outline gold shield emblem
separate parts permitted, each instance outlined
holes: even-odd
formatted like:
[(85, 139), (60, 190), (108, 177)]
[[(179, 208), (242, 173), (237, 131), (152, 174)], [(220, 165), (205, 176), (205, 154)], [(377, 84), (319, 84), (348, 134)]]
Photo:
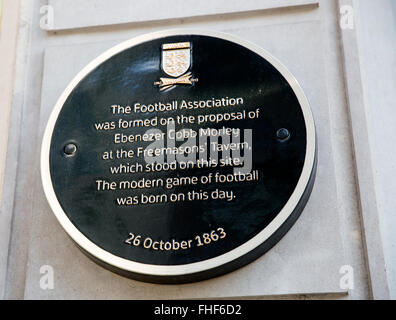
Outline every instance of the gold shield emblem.
[(165, 73), (172, 77), (176, 77), (180, 76), (186, 72), (187, 72), (190, 67), (191, 56), (190, 55), (191, 50), (190, 49), (190, 42), (184, 42), (182, 43), (164, 44), (162, 48), (162, 68)]
[(154, 85), (158, 85), (161, 91), (171, 88), (178, 84), (190, 85), (194, 82), (198, 82), (198, 79), (192, 79), (191, 72), (187, 72), (191, 65), (191, 46), (190, 42), (181, 42), (177, 43), (170, 43), (162, 45), (162, 64), (161, 62), (162, 69), (165, 73), (174, 78), (160, 78), (160, 81), (154, 82)]

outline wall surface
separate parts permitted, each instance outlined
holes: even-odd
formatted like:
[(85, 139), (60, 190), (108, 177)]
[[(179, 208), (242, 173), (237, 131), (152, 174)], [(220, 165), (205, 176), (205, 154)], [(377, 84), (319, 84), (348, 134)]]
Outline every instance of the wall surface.
[(377, 196), (379, 213), (381, 221), (382, 239), (384, 246), (386, 265), (392, 299), (396, 299), (396, 235), (394, 231), (396, 227), (396, 218), (395, 214), (396, 198), (393, 191), (396, 190), (396, 152), (396, 142), (393, 138), (396, 134), (395, 119), (396, 115), (396, 1), (383, 0), (376, 3), (369, 1), (363, 1), (359, 3), (359, 51), (361, 55), (361, 64), (366, 111), (368, 116), (368, 129), (371, 134), (369, 142), (372, 152), (375, 191)]
[[(10, 96), (11, 118), (5, 121), (9, 128), (9, 133), (3, 197), (0, 210), (1, 232), (0, 294), (7, 299), (78, 299), (221, 298), (238, 297), (315, 299), (324, 298), (351, 299), (384, 298), (394, 297), (396, 264), (393, 208), (396, 204), (390, 191), (396, 188), (389, 172), (395, 173), (392, 133), (396, 130), (392, 123), (395, 107), (395, 74), (389, 66), (395, 66), (395, 6), (392, 0), (381, 0), (381, 7), (368, 0), (319, 0), (203, 1), (175, 0), (165, 1), (48, 0), (21, 1), (15, 72), (14, 89)], [(300, 83), (310, 103), (316, 123), (319, 149), (317, 178), (308, 204), (298, 221), (280, 242), (262, 257), (245, 267), (224, 276), (198, 283), (181, 285), (154, 285), (123, 278), (97, 265), (84, 255), (66, 235), (49, 208), (41, 186), (39, 167), (40, 148), (44, 128), (54, 104), (71, 79), (88, 63), (107, 49), (123, 41), (148, 32), (176, 28), (188, 28), (223, 31), (258, 44), (279, 59), (293, 74)], [(47, 265), (54, 269), (54, 289), (47, 290), (40, 288), (41, 268)], [(345, 270), (353, 270), (353, 286), (341, 286)], [(345, 12), (352, 12), (353, 24), (345, 26)], [(53, 20), (43, 19), (48, 12), (54, 12)]]
[[(3, 194), (4, 178), (6, 170), (6, 164), (10, 123), (10, 114), (13, 97), (13, 91), (15, 68), (16, 46), (19, 27), (18, 23), (19, 19), (19, 3), (16, 1), (9, 0), (0, 2), (0, 204), (3, 204)], [(1, 236), (0, 251), (0, 295), (3, 295), (5, 284), (5, 279), (7, 271), (8, 251), (12, 220), (12, 210), (5, 210), (1, 209), (0, 214), (0, 232)], [(6, 16), (2, 10), (6, 10)]]
[[(16, 50), (16, 45), (18, 29), (18, 25), (19, 3), (16, 1), (0, 1), (0, 81), (1, 85), (0, 90), (1, 111), (0, 124), (0, 201), (1, 203), (1, 198), (5, 165), (9, 124), (10, 106), (11, 102), (14, 74), (14, 70)], [(7, 10), (7, 15), (3, 15), (2, 10)]]

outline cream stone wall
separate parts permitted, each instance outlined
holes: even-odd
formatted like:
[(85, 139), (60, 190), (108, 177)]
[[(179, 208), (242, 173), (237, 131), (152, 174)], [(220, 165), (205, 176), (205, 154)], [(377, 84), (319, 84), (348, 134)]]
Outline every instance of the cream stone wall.
[[(396, 130), (392, 120), (396, 119), (394, 74), (390, 66), (394, 66), (395, 36), (395, 7), (392, 0), (360, 0), (256, 0), (244, 1), (202, 0), (137, 1), (127, 0), (21, 0), (18, 14), (18, 1), (4, 0), (3, 28), (14, 25), (14, 34), (7, 32), (7, 46), (1, 41), (2, 72), (0, 76), (1, 89), (0, 148), (0, 181), (4, 180), (0, 210), (0, 296), (6, 299), (91, 299), (204, 298), (255, 297), (260, 299), (305, 298), (365, 299), (396, 298), (395, 258), (393, 181), (396, 171), (393, 160), (395, 148), (393, 136)], [(39, 168), (40, 147), (44, 127), (55, 102), (70, 80), (88, 63), (107, 49), (123, 41), (144, 33), (175, 28), (188, 28), (223, 31), (256, 43), (278, 58), (298, 79), (310, 102), (317, 128), (319, 152), (318, 171), (314, 189), (306, 208), (295, 225), (273, 249), (251, 264), (227, 275), (199, 283), (173, 286), (148, 284), (124, 278), (100, 267), (84, 255), (67, 236), (50, 210), (42, 190)], [(40, 287), (43, 267), (49, 266), (54, 271), (54, 288), (47, 290)], [(353, 271), (353, 286), (343, 287), (343, 275)]]

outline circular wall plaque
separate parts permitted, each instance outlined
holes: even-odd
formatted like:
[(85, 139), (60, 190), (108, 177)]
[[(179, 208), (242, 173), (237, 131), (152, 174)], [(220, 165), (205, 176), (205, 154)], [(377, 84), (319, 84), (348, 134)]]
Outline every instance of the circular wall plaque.
[(252, 261), (274, 246), (291, 227), (305, 206), (313, 186), (316, 164), (316, 147), (314, 123), (307, 99), (294, 77), (281, 63), (264, 50), (251, 43), (223, 33), (185, 30), (171, 30), (137, 37), (112, 48), (94, 60), (75, 77), (60, 97), (50, 117), (44, 136), (41, 161), (42, 180), (46, 196), (53, 211), (64, 229), (83, 251), (97, 262), (116, 272), (143, 281), (162, 283), (178, 283), (202, 280), (229, 272)]

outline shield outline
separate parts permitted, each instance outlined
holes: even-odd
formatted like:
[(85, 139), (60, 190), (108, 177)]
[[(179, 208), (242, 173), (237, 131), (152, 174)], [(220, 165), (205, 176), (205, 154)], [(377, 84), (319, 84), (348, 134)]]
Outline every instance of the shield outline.
[[(191, 42), (180, 42), (178, 43), (168, 43), (162, 45), (161, 66), (163, 72), (172, 77), (178, 77), (186, 73), (190, 69), (191, 65)], [(164, 64), (172, 58), (168, 55), (171, 55), (175, 53), (181, 53), (185, 55), (185, 61), (186, 63), (180, 71), (171, 70), (175, 67), (170, 65), (169, 67)]]

